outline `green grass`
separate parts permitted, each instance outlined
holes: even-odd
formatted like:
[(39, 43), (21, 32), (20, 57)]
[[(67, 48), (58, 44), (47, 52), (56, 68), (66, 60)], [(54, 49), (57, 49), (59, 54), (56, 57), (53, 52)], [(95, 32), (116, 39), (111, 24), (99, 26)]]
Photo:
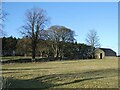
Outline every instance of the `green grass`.
[(118, 62), (117, 58), (112, 58), (110, 59), (105, 59), (99, 60), (101, 59), (87, 60), (80, 60), (64, 61), (60, 61), (44, 62), (28, 63), (24, 63), (8, 64), (2, 65), (2, 69), (3, 77), (7, 78), (10, 85), (9, 87), (16, 88), (42, 88), (46, 89), (51, 88), (118, 88)]

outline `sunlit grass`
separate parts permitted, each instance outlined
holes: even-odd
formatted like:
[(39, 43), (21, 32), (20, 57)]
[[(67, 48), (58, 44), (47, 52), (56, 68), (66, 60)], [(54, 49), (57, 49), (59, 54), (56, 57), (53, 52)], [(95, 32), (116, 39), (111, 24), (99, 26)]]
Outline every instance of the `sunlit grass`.
[(102, 59), (84, 60), (76, 60), (60, 61), (44, 62), (28, 63), (24, 63), (8, 64), (2, 65), (3, 75), (4, 77), (9, 78), (10, 87), (17, 88), (22, 88), (20, 87), (27, 88), (67, 88), (117, 88), (118, 86), (118, 60), (117, 58), (111, 59)]

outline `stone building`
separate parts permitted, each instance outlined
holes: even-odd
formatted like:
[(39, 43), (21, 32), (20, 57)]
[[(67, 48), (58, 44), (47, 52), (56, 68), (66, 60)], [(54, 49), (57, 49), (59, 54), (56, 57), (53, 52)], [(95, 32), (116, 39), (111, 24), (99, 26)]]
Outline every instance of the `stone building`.
[(95, 58), (100, 59), (101, 59), (105, 57), (115, 57), (116, 56), (116, 52), (111, 49), (107, 48), (97, 48), (95, 51)]

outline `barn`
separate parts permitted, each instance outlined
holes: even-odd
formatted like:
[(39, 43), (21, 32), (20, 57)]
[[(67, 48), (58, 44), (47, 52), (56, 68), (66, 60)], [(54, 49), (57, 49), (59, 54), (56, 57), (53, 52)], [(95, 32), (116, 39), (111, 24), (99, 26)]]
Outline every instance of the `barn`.
[(109, 48), (98, 48), (96, 49), (95, 50), (95, 58), (100, 59), (107, 57), (115, 57), (116, 56), (116, 52)]

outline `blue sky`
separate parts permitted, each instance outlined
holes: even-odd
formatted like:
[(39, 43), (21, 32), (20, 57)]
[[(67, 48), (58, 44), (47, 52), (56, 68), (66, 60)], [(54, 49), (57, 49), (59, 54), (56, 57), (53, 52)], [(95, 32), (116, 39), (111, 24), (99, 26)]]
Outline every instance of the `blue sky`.
[(86, 43), (85, 40), (87, 33), (92, 29), (96, 30), (100, 39), (101, 47), (106, 48), (111, 48), (117, 52), (118, 52), (118, 6), (117, 2), (74, 2), (76, 3), (70, 2), (44, 2), (46, 3), (41, 2), (37, 3), (39, 2), (34, 3), (26, 2), (21, 3), (19, 2), (14, 3), (10, 2), (5, 2), (3, 5), (3, 7), (8, 14), (9, 12), (9, 14), (5, 23), (5, 31), (7, 32), (7, 36), (11, 36), (10, 35), (17, 37), (21, 37), (21, 36), (18, 30), (20, 26), (24, 25), (25, 20), (25, 16), (24, 15), (26, 10), (34, 7), (38, 7), (43, 9), (47, 11), (47, 13), (50, 18), (50, 23), (49, 27), (53, 25), (62, 25), (74, 30), (77, 36), (75, 37), (79, 43)]

